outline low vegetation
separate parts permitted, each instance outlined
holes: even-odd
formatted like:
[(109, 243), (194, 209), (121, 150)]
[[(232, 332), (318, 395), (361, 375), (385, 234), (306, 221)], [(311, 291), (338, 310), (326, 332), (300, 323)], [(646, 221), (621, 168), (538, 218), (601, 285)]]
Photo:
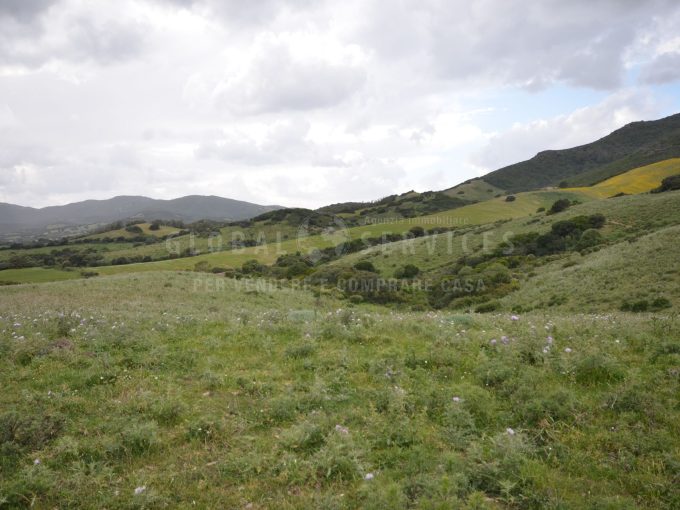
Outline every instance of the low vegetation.
[(200, 507), (263, 508), (678, 508), (677, 463), (680, 415), (677, 406), (680, 324), (674, 316), (616, 312), (601, 315), (520, 314), (458, 315), (447, 312), (404, 312), (339, 302), (335, 297), (261, 283), (233, 286), (235, 281), (212, 275), (158, 273), (56, 283), (42, 287), (22, 286), (7, 288), (0, 295), (0, 380), (5, 391), (0, 395), (0, 507), (132, 508)]

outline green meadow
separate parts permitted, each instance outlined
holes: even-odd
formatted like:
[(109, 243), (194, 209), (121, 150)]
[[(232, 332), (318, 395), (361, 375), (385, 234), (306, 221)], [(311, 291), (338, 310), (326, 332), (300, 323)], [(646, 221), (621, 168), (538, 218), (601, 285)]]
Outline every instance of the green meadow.
[(448, 311), (416, 312), (348, 303), (330, 294), (317, 296), (304, 289), (204, 274), (159, 272), (6, 287), (0, 292), (0, 380), (4, 390), (0, 396), (0, 507), (65, 508), (489, 508), (677, 508), (678, 504), (680, 323), (675, 313), (643, 314), (619, 313), (579, 314), (539, 311), (522, 314), (456, 314)]

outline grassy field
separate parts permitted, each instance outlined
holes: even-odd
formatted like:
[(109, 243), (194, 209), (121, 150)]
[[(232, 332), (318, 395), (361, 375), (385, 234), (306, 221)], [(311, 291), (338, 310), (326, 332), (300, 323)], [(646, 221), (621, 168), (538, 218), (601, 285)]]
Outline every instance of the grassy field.
[(35, 254), (48, 254), (54, 251), (59, 251), (67, 249), (72, 250), (83, 250), (92, 249), (102, 254), (107, 259), (115, 258), (119, 252), (124, 252), (127, 250), (135, 250), (139, 248), (134, 248), (132, 243), (107, 243), (103, 244), (95, 243), (80, 243), (74, 242), (67, 245), (59, 246), (48, 246), (36, 248), (10, 249), (6, 249), (0, 250), (0, 262), (6, 261), (13, 257), (24, 255), (29, 256)]
[(480, 179), (474, 179), (464, 183), (443, 191), (448, 195), (474, 201), (484, 201), (492, 198), (499, 194), (505, 193), (502, 189), (496, 187)]
[[(554, 215), (536, 214), (532, 217), (517, 218), (511, 221), (494, 223), (447, 233), (373, 247), (358, 253), (353, 253), (331, 263), (332, 265), (351, 266), (362, 260), (370, 260), (383, 276), (391, 276), (395, 269), (409, 263), (414, 264), (424, 270), (431, 270), (450, 263), (463, 256), (494, 249), (499, 243), (513, 235), (535, 231), (542, 232), (548, 231), (553, 223), (581, 215), (604, 214), (608, 221), (603, 231), (605, 239), (612, 243), (645, 235), (666, 227), (680, 224), (680, 193), (674, 192), (655, 195), (626, 196), (610, 200), (594, 200), (572, 207), (561, 213)], [(675, 253), (670, 241), (668, 248), (669, 255)]]
[(162, 225), (156, 230), (150, 230), (151, 223), (141, 223), (136, 225), (142, 229), (142, 234), (133, 233), (128, 231), (124, 228), (108, 231), (102, 233), (92, 234), (83, 238), (88, 239), (100, 239), (106, 237), (114, 239), (120, 237), (131, 238), (142, 235), (157, 237), (163, 237), (177, 232), (180, 230), (170, 226)]
[(635, 194), (648, 192), (660, 185), (662, 180), (673, 175), (680, 174), (680, 158), (674, 158), (638, 168), (629, 171), (606, 180), (591, 187), (572, 188), (565, 190), (583, 193), (594, 198), (603, 199), (608, 198), (620, 193), (631, 194)]
[[(256, 224), (249, 227), (227, 227), (221, 230), (219, 239), (210, 240), (204, 237), (183, 236), (163, 242), (133, 247), (125, 245), (102, 252), (108, 262), (118, 257), (147, 256), (154, 258), (166, 257), (172, 253), (180, 253), (191, 246), (201, 255), (153, 262), (99, 267), (93, 269), (103, 275), (152, 271), (181, 270), (191, 270), (201, 263), (206, 263), (211, 267), (238, 268), (246, 261), (255, 259), (264, 264), (272, 264), (281, 254), (298, 252), (307, 253), (314, 249), (334, 246), (348, 239), (359, 239), (363, 237), (379, 237), (388, 233), (402, 234), (419, 225), (426, 229), (439, 227), (456, 228), (462, 232), (471, 227), (509, 221), (502, 231), (496, 229), (497, 241), (501, 241), (503, 232), (523, 232), (525, 223), (546, 216), (537, 212), (541, 208), (549, 208), (552, 203), (561, 198), (582, 202), (574, 211), (609, 210), (612, 205), (609, 201), (597, 200), (578, 190), (568, 191), (561, 190), (518, 193), (514, 201), (506, 201), (505, 196), (451, 210), (420, 217), (390, 221), (383, 218), (381, 222), (347, 229), (345, 233), (337, 233), (333, 235), (313, 235), (301, 240), (297, 238), (298, 228), (290, 225)], [(423, 253), (423, 246), (427, 254), (414, 261), (426, 268), (433, 268), (450, 259), (452, 252), (448, 247), (442, 252), (442, 236), (415, 242), (416, 253)], [(228, 243), (233, 239), (259, 239), (266, 241), (264, 245), (228, 251)], [(32, 282), (32, 274), (28, 271), (24, 279), (21, 272), (14, 272), (13, 277), (15, 282)], [(397, 267), (399, 261), (389, 259), (389, 255), (377, 265), (383, 268)], [(397, 252), (404, 244), (396, 243)], [(433, 242), (440, 247), (431, 248)], [(348, 261), (358, 257), (354, 255)], [(409, 243), (409, 251), (413, 243)]]
[(81, 277), (80, 272), (76, 270), (64, 270), (48, 268), (27, 268), (23, 269), (9, 269), (0, 271), (0, 284), (21, 283), (39, 283), (75, 279)]
[(79, 508), (400, 508), (678, 508), (678, 494), (680, 324), (674, 315), (620, 314), (565, 316), (557, 314), (485, 315), (398, 312), (364, 305), (350, 307), (327, 296), (319, 300), (303, 290), (269, 288), (251, 281), (244, 288), (212, 275), (152, 273), (0, 288), (0, 384), (0, 507)]

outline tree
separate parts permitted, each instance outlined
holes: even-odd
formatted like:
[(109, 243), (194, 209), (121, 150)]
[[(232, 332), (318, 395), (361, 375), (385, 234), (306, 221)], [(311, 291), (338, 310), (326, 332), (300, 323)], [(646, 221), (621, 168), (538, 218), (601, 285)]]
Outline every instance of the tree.
[(555, 214), (563, 211), (572, 205), (571, 204), (570, 200), (566, 199), (559, 199), (553, 203), (551, 207), (548, 212), (548, 214)]
[(672, 176), (663, 179), (661, 184), (662, 185), (652, 191), (652, 193), (658, 193), (668, 191), (676, 190), (680, 189), (680, 174)]

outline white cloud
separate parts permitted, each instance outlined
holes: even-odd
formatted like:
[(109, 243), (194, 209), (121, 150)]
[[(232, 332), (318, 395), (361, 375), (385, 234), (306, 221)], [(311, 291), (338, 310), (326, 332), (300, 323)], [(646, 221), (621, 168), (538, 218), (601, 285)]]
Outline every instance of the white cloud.
[[(119, 194), (145, 194), (166, 198), (190, 193), (217, 194), (264, 203), (311, 206), (347, 200), (370, 199), (410, 189), (444, 189), (486, 170), (535, 155), (540, 150), (588, 142), (627, 122), (672, 112), (653, 84), (678, 82), (680, 7), (670, 0), (581, 0), (577, 1), (461, 0), (349, 0), (342, 2), (299, 0), (120, 0), (112, 3), (83, 0), (3, 0), (0, 9), (0, 200), (35, 206)], [(597, 105), (551, 107), (561, 115), (525, 122), (502, 132), (508, 115), (527, 116), (509, 100), (506, 113), (492, 109), (505, 98), (555, 86), (567, 97), (575, 90), (605, 90), (609, 98)]]
[(509, 130), (495, 134), (470, 160), (485, 173), (504, 166), (531, 158), (541, 151), (553, 149), (563, 149), (585, 144), (594, 141), (631, 122), (652, 117), (658, 115), (659, 107), (649, 94), (625, 90), (608, 97), (598, 104), (578, 109), (570, 113), (524, 123), (516, 123)]

